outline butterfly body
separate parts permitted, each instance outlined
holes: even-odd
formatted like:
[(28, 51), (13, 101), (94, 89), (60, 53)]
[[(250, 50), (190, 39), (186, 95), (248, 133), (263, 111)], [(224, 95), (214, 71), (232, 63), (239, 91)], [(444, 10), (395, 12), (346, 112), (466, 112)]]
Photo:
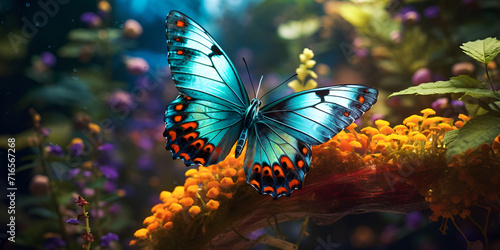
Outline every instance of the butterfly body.
[(220, 162), (228, 155), (232, 147), (236, 144), (235, 157), (239, 157), (246, 145), (244, 166), (247, 182), (253, 186), (261, 193), (268, 193), (274, 198), (284, 195), (290, 195), (294, 189), (300, 188), (311, 163), (311, 145), (316, 145), (326, 142), (358, 118), (376, 102), (378, 93), (373, 87), (359, 85), (340, 85), (299, 92), (265, 105), (257, 98), (250, 101), (242, 82), (229, 58), (211, 36), (200, 25), (180, 12), (171, 11), (166, 20), (167, 35), (168, 59), (174, 82), (181, 95), (168, 106), (165, 113), (165, 130), (164, 135), (167, 139), (166, 148), (172, 152), (174, 159), (182, 159), (187, 166), (195, 164), (210, 165)]

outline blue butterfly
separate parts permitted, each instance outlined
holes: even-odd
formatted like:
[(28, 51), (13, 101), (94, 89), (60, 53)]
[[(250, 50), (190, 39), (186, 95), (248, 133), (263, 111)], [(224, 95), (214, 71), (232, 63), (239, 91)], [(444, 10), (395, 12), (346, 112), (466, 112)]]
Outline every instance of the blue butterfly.
[(246, 143), (247, 148), (244, 163), (247, 182), (253, 186), (261, 193), (268, 193), (275, 199), (282, 195), (290, 195), (294, 189), (300, 189), (311, 162), (311, 145), (321, 144), (329, 140), (357, 119), (377, 101), (378, 92), (375, 88), (359, 85), (341, 85), (308, 90), (293, 94), (261, 107), (262, 102), (257, 98), (250, 100), (236, 69), (222, 49), (204, 28), (185, 15), (177, 11), (171, 11), (166, 20), (166, 32), (168, 52), (168, 60), (175, 85), (181, 94), (167, 108), (165, 114), (165, 136), (167, 140), (166, 149), (171, 151), (174, 159), (181, 158), (187, 166), (194, 164), (209, 165), (215, 164), (225, 159), (236, 142), (235, 157), (239, 157)]

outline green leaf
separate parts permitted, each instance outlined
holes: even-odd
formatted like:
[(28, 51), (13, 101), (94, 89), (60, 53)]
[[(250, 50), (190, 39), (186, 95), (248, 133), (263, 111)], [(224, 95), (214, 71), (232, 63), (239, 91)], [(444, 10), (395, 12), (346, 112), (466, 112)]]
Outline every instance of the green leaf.
[(457, 137), (459, 130), (452, 130), (445, 133), (443, 140), (444, 144), (447, 145), (448, 145), (454, 141)]
[(491, 143), (494, 139), (494, 138), (500, 134), (500, 117), (494, 116), (490, 114), (486, 114), (484, 115), (478, 116), (472, 119), (459, 129), (454, 141), (450, 143), (446, 155), (448, 161), (451, 159), (453, 155), (457, 155), (464, 152), (469, 149), (476, 148), (480, 146), (484, 143)]
[(388, 98), (393, 96), (414, 94), (415, 95), (432, 95), (437, 94), (460, 93), (471, 93), (486, 94), (486, 92), (484, 91), (493, 92), (488, 90), (484, 89), (482, 83), (478, 80), (471, 77), (467, 75), (462, 75), (450, 78), (450, 81), (441, 81), (428, 83), (424, 83), (417, 86), (410, 87), (407, 89), (391, 94)]
[(488, 38), (465, 43), (460, 47), (464, 53), (478, 61), (484, 64), (487, 64), (493, 60), (500, 52), (500, 40), (494, 38), (488, 37)]

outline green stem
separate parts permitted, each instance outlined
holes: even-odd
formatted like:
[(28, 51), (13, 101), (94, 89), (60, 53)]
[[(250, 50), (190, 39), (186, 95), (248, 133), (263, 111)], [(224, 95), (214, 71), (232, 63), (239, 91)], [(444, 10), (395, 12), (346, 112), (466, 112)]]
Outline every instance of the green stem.
[(485, 69), (487, 78), (490, 85), (491, 86), (491, 90), (494, 91), (494, 89), (491, 79), (489, 75), (489, 71), (488, 70), (486, 62), (484, 65), (485, 65)]
[[(86, 212), (86, 206), (82, 206), (84, 217), (85, 215), (85, 220), (86, 224), (85, 228), (88, 236), (91, 232), (89, 223), (89, 219), (88, 212)], [(89, 250), (90, 250), (91, 242), (92, 241), (88, 241), (88, 243), (86, 249)]]

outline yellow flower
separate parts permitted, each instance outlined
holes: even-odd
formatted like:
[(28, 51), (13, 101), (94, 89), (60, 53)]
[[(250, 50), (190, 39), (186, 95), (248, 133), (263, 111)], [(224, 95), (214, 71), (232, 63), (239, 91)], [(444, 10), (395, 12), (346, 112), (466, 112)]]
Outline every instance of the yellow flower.
[(177, 203), (173, 203), (169, 206), (169, 210), (173, 212), (173, 213), (177, 213), (181, 211), (183, 209), (182, 205), (181, 205)]
[(149, 231), (147, 229), (143, 228), (142, 228), (138, 230), (134, 233), (134, 237), (141, 239), (144, 239), (148, 237), (148, 235)]
[(234, 185), (234, 180), (233, 182), (232, 178), (228, 177), (225, 177), (221, 180), (220, 185), (221, 187), (226, 188), (231, 186)]
[(88, 129), (89, 129), (91, 133), (97, 134), (101, 132), (101, 129), (97, 124), (93, 123), (89, 123), (88, 125)]
[(186, 207), (192, 206), (194, 204), (194, 200), (190, 197), (187, 197), (180, 199), (179, 203)]
[[(296, 70), (297, 75), (297, 79), (293, 80), (288, 83), (288, 86), (292, 88), (295, 92), (299, 92), (305, 90), (312, 89), (317, 87), (317, 83), (314, 79), (318, 77), (316, 73), (311, 70), (315, 65), (317, 61), (311, 60), (314, 56), (313, 51), (307, 48), (305, 48), (302, 54), (299, 55), (299, 59), (301, 63)], [(313, 79), (307, 79), (308, 77)]]
[(217, 198), (217, 197), (219, 194), (219, 188), (217, 187), (216, 187), (209, 189), (209, 190), (206, 195), (206, 197), (211, 198)]
[(173, 222), (169, 221), (170, 222), (166, 222), (163, 227), (167, 230), (168, 230), (172, 229), (174, 225), (173, 226)]
[(220, 204), (219, 202), (212, 199), (206, 204), (206, 205), (208, 209), (213, 211), (214, 210), (218, 209), (218, 208)]
[(201, 211), (201, 208), (200, 207), (195, 205), (196, 206), (192, 206), (189, 210), (188, 212), (193, 216), (194, 216), (198, 215)]

